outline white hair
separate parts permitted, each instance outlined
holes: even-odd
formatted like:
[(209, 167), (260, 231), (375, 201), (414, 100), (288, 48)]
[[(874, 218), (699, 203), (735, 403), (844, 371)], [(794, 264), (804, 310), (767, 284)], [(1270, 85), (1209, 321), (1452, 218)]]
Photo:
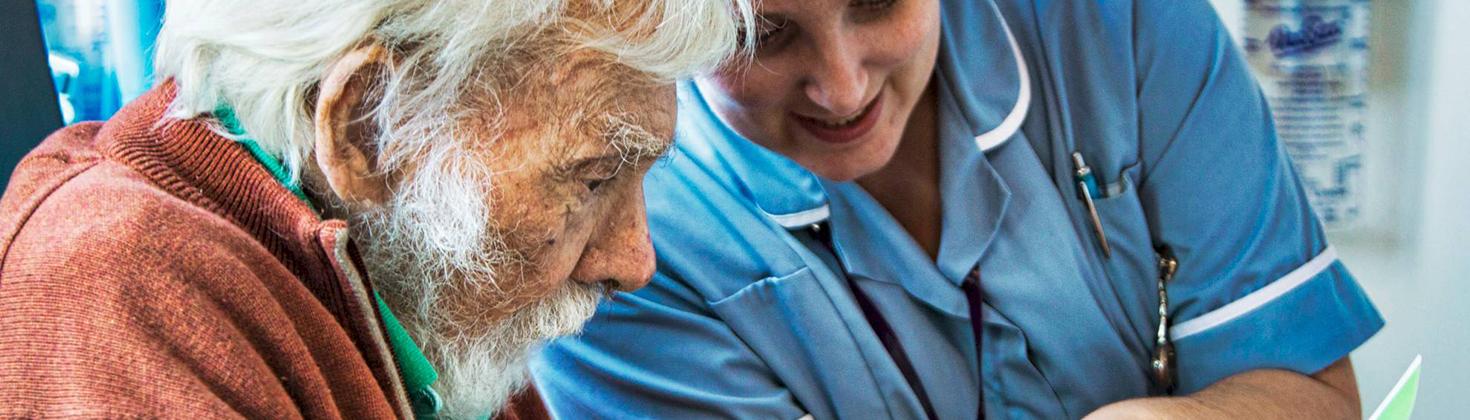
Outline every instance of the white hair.
[[(310, 104), (312, 92), (335, 60), (367, 41), (384, 43), (398, 62), (385, 77), (375, 118), (384, 130), (378, 141), (380, 168), (393, 168), (422, 153), (434, 140), (452, 138), (454, 110), (466, 92), (488, 81), (476, 72), (486, 64), (498, 62), (528, 37), (552, 29), (587, 48), (610, 54), (617, 62), (661, 80), (672, 80), (712, 69), (736, 52), (740, 27), (749, 27), (754, 15), (749, 0), (184, 0), (167, 2), (164, 25), (158, 37), (156, 63), (159, 80), (173, 80), (178, 92), (168, 115), (185, 120), (209, 114), (223, 105), (232, 108), (249, 135), (268, 153), (281, 160), (293, 180), (298, 177), (314, 143)], [(610, 12), (628, 1), (641, 6), (627, 21), (615, 22), (614, 13), (604, 13), (605, 19), (576, 19), (571, 6)]]
[[(540, 342), (551, 338), (577, 333), (594, 312), (605, 286), (572, 281), (558, 282), (552, 290), (535, 290), (539, 285), (522, 282), (497, 282), (497, 267), (524, 268), (531, 263), (505, 243), (506, 233), (484, 229), (482, 193), (476, 189), (485, 175), (472, 170), (448, 169), (443, 172), (410, 178), (388, 204), (355, 217), (350, 221), (363, 249), (369, 276), (436, 368), (440, 378), (434, 386), (444, 401), (440, 418), (485, 418), (499, 411), (508, 398), (527, 384), (527, 361)], [(465, 153), (436, 153), (429, 167), (451, 168), (474, 161)], [(461, 243), (448, 252), (443, 242)], [(503, 317), (492, 320), (485, 313), (498, 313)], [(457, 227), (469, 231), (452, 232)]]
[[(280, 159), (293, 179), (300, 176), (315, 142), (311, 108), (315, 89), (335, 61), (367, 43), (382, 44), (391, 59), (372, 95), (378, 102), (371, 115), (380, 129), (375, 141), (379, 171), (406, 170), (403, 182), (384, 206), (350, 217), (355, 237), (363, 245), (370, 277), (439, 370), (446, 418), (473, 417), (495, 412), (510, 394), (525, 384), (524, 365), (528, 353), (541, 340), (575, 332), (592, 313), (603, 289), (565, 281), (555, 290), (536, 290), (526, 282), (496, 281), (501, 268), (529, 264), (507, 244), (507, 233), (488, 224), (491, 171), (466, 148), (495, 140), (499, 135), (460, 127), (470, 105), (499, 102), (497, 95), (516, 77), (517, 60), (547, 52), (539, 42), (598, 51), (655, 81), (671, 81), (716, 68), (739, 51), (740, 27), (750, 27), (753, 17), (752, 0), (175, 0), (168, 3), (157, 45), (157, 74), (175, 83), (176, 97), (170, 107), (169, 117), (184, 119), (206, 117), (222, 107), (231, 108), (245, 130), (266, 152)], [(480, 317), (473, 310), (505, 314), (503, 320)], [(227, 135), (216, 119), (204, 118)]]

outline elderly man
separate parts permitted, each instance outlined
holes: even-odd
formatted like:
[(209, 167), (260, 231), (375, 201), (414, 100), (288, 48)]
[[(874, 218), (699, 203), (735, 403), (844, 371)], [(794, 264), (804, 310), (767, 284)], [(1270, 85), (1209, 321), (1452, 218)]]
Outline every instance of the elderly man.
[(671, 141), (675, 108), (674, 78), (715, 66), (731, 52), (750, 5), (738, 0), (495, 0), (201, 0), (169, 2), (156, 60), (164, 82), (106, 122), (74, 125), (51, 136), (19, 165), (0, 204), (0, 417), (123, 417), (372, 418), (420, 416), (473, 417), (500, 414), (545, 415), (533, 392), (503, 412), (505, 402), (526, 384), (524, 360), (537, 341), (577, 331), (605, 293), (638, 288), (652, 275), (653, 259), (644, 219), (640, 178)]

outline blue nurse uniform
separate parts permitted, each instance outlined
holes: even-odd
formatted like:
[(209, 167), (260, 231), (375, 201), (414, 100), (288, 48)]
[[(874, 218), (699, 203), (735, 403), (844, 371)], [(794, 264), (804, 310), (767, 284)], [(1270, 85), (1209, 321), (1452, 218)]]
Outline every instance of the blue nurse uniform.
[[(1158, 391), (1149, 374), (1159, 320), (1157, 283), (1161, 252), (1178, 260), (1178, 272), (1168, 283), (1169, 332), (1177, 350), (1176, 393), (1192, 393), (1231, 375), (1266, 367), (1311, 374), (1344, 357), (1384, 325), (1378, 313), (1329, 246), (1276, 136), (1263, 95), (1206, 0), (1063, 1), (1043, 0), (941, 0), (942, 31), (935, 83), (938, 98), (942, 229), (938, 258), (931, 260), (878, 203), (854, 183), (826, 180), (736, 134), (714, 116), (693, 84), (682, 85), (677, 150), (667, 164), (656, 165), (644, 184), (659, 268), (650, 286), (604, 303), (582, 336), (555, 341), (533, 362), (534, 376), (551, 409), (564, 418), (925, 418), (926, 403), (938, 419), (974, 418), (981, 404), (990, 418), (1078, 418), (1103, 405)], [(1083, 154), (1098, 179), (1095, 204), (1111, 253), (1104, 256), (1073, 177), (1072, 152)], [(906, 377), (855, 301), (854, 290), (865, 296), (888, 323), (913, 367)], [(982, 348), (977, 350), (962, 281), (977, 266), (983, 279)], [(830, 228), (830, 250), (813, 246), (809, 232)]]

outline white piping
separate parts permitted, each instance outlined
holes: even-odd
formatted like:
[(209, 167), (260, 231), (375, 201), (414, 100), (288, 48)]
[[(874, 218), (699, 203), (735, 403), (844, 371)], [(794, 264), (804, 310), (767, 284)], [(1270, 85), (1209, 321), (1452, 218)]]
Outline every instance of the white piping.
[(1176, 325), (1169, 330), (1173, 340), (1180, 340), (1196, 334), (1201, 333), (1231, 321), (1263, 306), (1291, 291), (1329, 268), (1338, 258), (1336, 250), (1330, 246), (1311, 260), (1277, 280), (1231, 303), (1193, 319)]
[[(1012, 109), (997, 127), (974, 138), (983, 153), (1006, 142), (1019, 130), (1029, 110), (1031, 95), (1028, 68), (1019, 45), (1004, 18), (1000, 17), (1016, 62), (1019, 79), (1019, 87), (1018, 98)], [(787, 229), (800, 228), (826, 220), (830, 215), (830, 208), (825, 204), (820, 207), (789, 214), (766, 214)]]
[(776, 215), (767, 213), (768, 216), (782, 226), (789, 229), (798, 228), (803, 228), (809, 225), (826, 220), (830, 215), (830, 210), (828, 205), (824, 204), (822, 206), (815, 208), (794, 213)]
[(1031, 94), (1028, 68), (1020, 48), (1004, 17), (1000, 17), (1001, 23), (1006, 33), (1017, 64), (1017, 69), (1019, 76), (1019, 91), (1017, 100), (1013, 108), (997, 127), (976, 137), (975, 140), (979, 148), (983, 151), (987, 151), (1004, 143), (1011, 138), (1020, 128), (1029, 110)]

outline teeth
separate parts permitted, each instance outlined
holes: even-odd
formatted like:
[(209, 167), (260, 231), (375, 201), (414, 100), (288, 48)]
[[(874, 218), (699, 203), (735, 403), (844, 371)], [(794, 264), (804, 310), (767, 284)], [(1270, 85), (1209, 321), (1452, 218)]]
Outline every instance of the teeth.
[(858, 118), (855, 116), (844, 120), (841, 120), (836, 122), (822, 121), (823, 125), (834, 128), (844, 126), (849, 124)]
[(841, 120), (834, 121), (818, 119), (810, 119), (828, 128), (840, 128), (849, 125), (864, 116), (871, 108), (873, 104), (869, 104), (868, 107), (863, 108), (861, 111), (851, 116)]

